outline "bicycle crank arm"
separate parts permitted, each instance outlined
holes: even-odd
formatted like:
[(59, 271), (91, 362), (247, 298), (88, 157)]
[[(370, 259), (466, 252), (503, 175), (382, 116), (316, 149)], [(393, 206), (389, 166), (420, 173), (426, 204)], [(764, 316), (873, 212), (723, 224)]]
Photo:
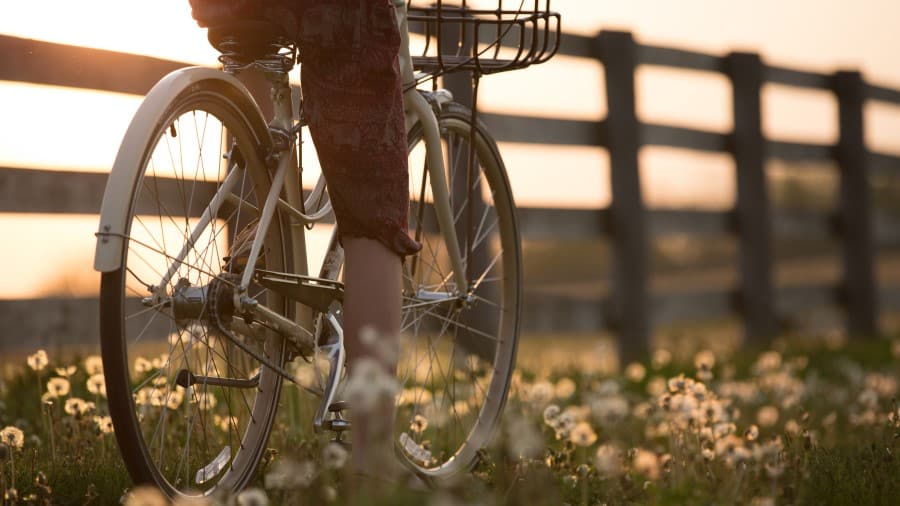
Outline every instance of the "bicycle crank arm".
[(201, 376), (195, 375), (186, 369), (180, 369), (176, 375), (175, 380), (175, 384), (182, 386), (184, 389), (196, 384), (208, 386), (218, 386), (238, 388), (254, 388), (258, 386), (259, 382), (259, 373), (248, 379), (229, 378)]

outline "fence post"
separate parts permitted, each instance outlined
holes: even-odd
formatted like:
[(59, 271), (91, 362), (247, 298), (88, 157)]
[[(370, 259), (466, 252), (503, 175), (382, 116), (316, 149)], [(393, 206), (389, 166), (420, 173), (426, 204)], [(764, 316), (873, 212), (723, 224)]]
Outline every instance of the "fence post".
[(878, 312), (877, 289), (874, 277), (874, 255), (871, 190), (868, 179), (868, 152), (865, 144), (864, 129), (864, 104), (866, 97), (866, 86), (861, 73), (854, 71), (842, 71), (835, 74), (834, 87), (839, 106), (840, 136), (836, 152), (840, 173), (839, 227), (843, 246), (843, 284), (841, 288), (841, 297), (847, 308), (847, 327), (850, 334), (873, 337), (877, 332), (877, 318)]
[(728, 74), (732, 82), (734, 130), (731, 147), (735, 162), (737, 190), (735, 213), (737, 231), (740, 243), (740, 264), (741, 282), (738, 305), (744, 317), (745, 337), (746, 341), (757, 344), (767, 344), (777, 332), (774, 304), (772, 274), (773, 270), (772, 231), (765, 171), (765, 145), (761, 123), (761, 102), (760, 93), (764, 78), (764, 66), (758, 54), (734, 52), (728, 56)]
[(608, 116), (604, 124), (611, 166), (610, 173), (612, 196), (610, 211), (614, 258), (612, 299), (610, 306), (613, 311), (614, 325), (619, 332), (620, 339), (619, 348), (623, 360), (636, 359), (647, 353), (652, 328), (648, 287), (648, 247), (646, 215), (642, 199), (638, 155), (641, 142), (640, 127), (636, 114), (634, 74), (637, 62), (637, 47), (630, 32), (602, 31), (597, 38), (597, 55), (604, 65), (607, 91)]

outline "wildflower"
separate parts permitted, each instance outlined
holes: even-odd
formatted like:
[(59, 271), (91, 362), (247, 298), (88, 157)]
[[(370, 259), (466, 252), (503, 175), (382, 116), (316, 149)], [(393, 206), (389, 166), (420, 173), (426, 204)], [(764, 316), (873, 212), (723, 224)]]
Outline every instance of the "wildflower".
[(420, 386), (415, 386), (411, 388), (405, 388), (401, 391), (397, 401), (398, 405), (423, 405), (431, 403), (433, 396), (431, 392)]
[(527, 391), (527, 396), (526, 400), (536, 406), (540, 407), (544, 406), (552, 400), (555, 394), (555, 390), (553, 384), (548, 381), (539, 381), (531, 386)]
[(590, 402), (590, 407), (592, 415), (602, 424), (612, 424), (620, 421), (628, 415), (629, 411), (628, 401), (620, 395), (597, 397)]
[(14, 426), (8, 426), (0, 431), (0, 442), (1, 442), (11, 448), (20, 449), (24, 446), (24, 434), (22, 430)]
[(506, 417), (506, 424), (508, 437), (506, 439), (507, 450), (511, 456), (522, 458), (533, 458), (539, 456), (544, 447), (544, 440), (531, 422), (527, 419), (523, 417)]
[(554, 389), (556, 398), (561, 399), (567, 399), (574, 394), (576, 389), (576, 385), (574, 381), (568, 378), (561, 378), (556, 384)]
[(416, 414), (411, 423), (410, 428), (414, 433), (419, 434), (423, 433), (426, 429), (428, 425), (428, 421), (425, 417), (420, 414)]
[(87, 357), (84, 361), (84, 366), (85, 370), (90, 377), (97, 374), (102, 374), (103, 370), (103, 365), (101, 357), (96, 355), (92, 355)]
[(238, 506), (269, 506), (269, 500), (267, 495), (262, 489), (256, 488), (252, 488), (241, 491), (237, 496), (236, 501)]
[(635, 362), (631, 363), (625, 368), (624, 373), (625, 377), (630, 381), (636, 383), (641, 382), (644, 378), (646, 374), (646, 368), (642, 364)]
[(44, 349), (39, 349), (34, 354), (27, 356), (27, 363), (30, 368), (36, 371), (41, 371), (47, 366), (49, 362), (47, 354)]
[(598, 473), (604, 477), (616, 477), (620, 475), (623, 469), (622, 462), (622, 450), (616, 443), (607, 443), (599, 446), (595, 454), (595, 462)]
[(344, 446), (339, 443), (331, 442), (323, 450), (323, 455), (322, 462), (325, 467), (331, 469), (339, 469), (344, 467), (348, 459), (349, 453)]
[(668, 351), (664, 349), (658, 349), (653, 352), (651, 361), (653, 369), (657, 370), (664, 367), (670, 363), (672, 358), (672, 354)]
[(113, 424), (110, 416), (94, 416), (93, 420), (99, 431), (104, 434), (109, 434), (114, 432)]
[(334, 486), (327, 485), (322, 488), (322, 495), (326, 502), (333, 502), (337, 500), (338, 494)]
[(694, 364), (696, 369), (701, 370), (710, 370), (714, 367), (715, 363), (715, 355), (709, 350), (702, 350), (697, 353), (694, 357)]
[(471, 406), (469, 402), (465, 400), (459, 400), (453, 403), (452, 411), (455, 415), (459, 417), (466, 415), (471, 410)]
[[(196, 403), (201, 410), (207, 411), (215, 407), (217, 403), (216, 397), (212, 394), (208, 392), (199, 392), (192, 396), (191, 402)], [(162, 391), (154, 389), (151, 399), (151, 404), (155, 406), (161, 406), (165, 404), (164, 399), (162, 395)]]
[(347, 383), (345, 394), (356, 410), (365, 411), (370, 411), (375, 408), (380, 398), (387, 396), (393, 397), (399, 392), (399, 386), (394, 376), (388, 373), (385, 369), (376, 359), (365, 358), (356, 361), (351, 371), (350, 377)]
[(758, 439), (759, 435), (759, 430), (757, 426), (753, 424), (745, 431), (744, 436), (748, 441), (754, 441)]
[(640, 448), (639, 448), (634, 451), (634, 454), (632, 460), (632, 466), (635, 471), (646, 476), (647, 477), (652, 480), (658, 479), (660, 475), (660, 471), (659, 460), (657, 456), (654, 452)]
[(702, 447), (701, 453), (703, 457), (706, 461), (712, 461), (715, 457), (715, 452), (713, 448), (704, 446), (706, 447)]
[(76, 372), (77, 368), (75, 365), (70, 365), (72, 366), (60, 367), (55, 369), (56, 374), (62, 377), (67, 378), (71, 376)]
[(579, 446), (585, 447), (593, 445), (597, 439), (597, 435), (589, 424), (585, 422), (580, 422), (572, 430), (569, 437), (570, 441)]
[(774, 371), (780, 368), (782, 364), (782, 356), (776, 351), (768, 351), (759, 355), (752, 368), (755, 374), (762, 374), (762, 373)]
[(148, 360), (142, 357), (138, 357), (135, 361), (134, 365), (134, 369), (137, 374), (142, 374), (148, 372), (153, 369), (152, 363)]
[(647, 393), (653, 397), (657, 397), (663, 394), (667, 387), (666, 382), (664, 378), (660, 376), (653, 376), (648, 382), (646, 388)]
[(682, 392), (686, 390), (693, 384), (693, 380), (684, 376), (684, 373), (672, 378), (667, 381), (667, 385), (669, 392), (674, 393), (678, 392)]
[(94, 403), (88, 403), (83, 399), (75, 397), (72, 397), (66, 400), (64, 407), (65, 412), (71, 416), (82, 415), (90, 411), (95, 407)]
[(162, 369), (166, 367), (169, 363), (169, 354), (163, 353), (158, 357), (154, 358), (151, 362), (151, 367), (155, 369)]
[(770, 406), (762, 406), (757, 413), (757, 423), (763, 427), (773, 427), (777, 422), (779, 415), (778, 409), (774, 406), (768, 405)]
[(555, 404), (550, 404), (544, 409), (543, 416), (544, 423), (550, 426), (555, 426), (558, 418), (561, 412), (559, 406)]
[(98, 373), (90, 376), (87, 380), (86, 385), (88, 392), (105, 397), (107, 396), (106, 389), (105, 378), (102, 373)]
[(49, 394), (53, 397), (59, 397), (68, 395), (70, 391), (70, 382), (64, 378), (54, 377), (49, 380), (47, 384), (47, 390)]
[(785, 422), (784, 428), (785, 432), (789, 434), (795, 436), (800, 434), (801, 428), (799, 424), (794, 419), (790, 419)]
[(306, 488), (311, 484), (315, 476), (315, 465), (309, 461), (298, 462), (289, 458), (285, 458), (280, 460), (276, 461), (271, 472), (264, 477), (264, 484), (266, 489), (275, 489), (286, 490)]
[(143, 485), (135, 488), (127, 493), (124, 502), (124, 506), (164, 506), (168, 504), (166, 497), (155, 487), (147, 485)]

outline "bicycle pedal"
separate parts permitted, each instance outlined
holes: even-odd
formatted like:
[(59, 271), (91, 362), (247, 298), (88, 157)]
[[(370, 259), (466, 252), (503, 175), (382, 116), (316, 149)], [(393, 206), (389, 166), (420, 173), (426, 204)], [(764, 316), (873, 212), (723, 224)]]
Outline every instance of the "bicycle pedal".
[(344, 411), (349, 408), (349, 403), (346, 401), (336, 401), (330, 404), (328, 408), (328, 412), (337, 413)]
[(346, 431), (351, 429), (351, 422), (347, 420), (336, 418), (337, 419), (327, 420), (323, 423), (323, 428), (339, 434)]

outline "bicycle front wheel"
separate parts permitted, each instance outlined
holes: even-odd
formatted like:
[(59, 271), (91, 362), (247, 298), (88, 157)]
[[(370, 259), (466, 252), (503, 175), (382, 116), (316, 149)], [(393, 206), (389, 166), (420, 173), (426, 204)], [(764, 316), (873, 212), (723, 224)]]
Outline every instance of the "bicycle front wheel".
[[(438, 228), (422, 126), (417, 124), (410, 133), (410, 233), (424, 245), (419, 253), (406, 259), (404, 266), (405, 283), (398, 375), (402, 389), (397, 401), (396, 438), (399, 452), (416, 472), (439, 480), (472, 468), (479, 450), (487, 445), (501, 416), (514, 366), (521, 301), (521, 255), (515, 208), (503, 161), (496, 146), (481, 123), (472, 129), (470, 111), (457, 103), (445, 104), (439, 118), (446, 181), (450, 190), (450, 204), (468, 290), (461, 294), (445, 237)], [(474, 144), (474, 156), (470, 163), (470, 147)]]
[[(134, 482), (155, 484), (169, 496), (210, 494), (218, 490), (237, 491), (247, 485), (264, 453), (276, 411), (283, 378), (266, 364), (284, 365), (287, 353), (284, 339), (277, 333), (242, 325), (234, 315), (233, 294), (256, 231), (255, 220), (271, 184), (263, 159), (269, 138), (255, 105), (228, 83), (215, 79), (190, 84), (164, 105), (160, 121), (149, 124), (133, 121), (125, 138), (138, 141), (144, 150), (120, 152), (118, 160), (141, 168), (132, 188), (110, 188), (106, 191), (131, 191), (120, 269), (103, 274), (101, 285), (101, 322), (102, 352), (111, 417), (122, 455)], [(266, 235), (259, 268), (289, 272), (288, 229), (276, 216)], [(252, 285), (250, 295), (270, 308), (288, 316), (290, 306), (279, 296)]]

